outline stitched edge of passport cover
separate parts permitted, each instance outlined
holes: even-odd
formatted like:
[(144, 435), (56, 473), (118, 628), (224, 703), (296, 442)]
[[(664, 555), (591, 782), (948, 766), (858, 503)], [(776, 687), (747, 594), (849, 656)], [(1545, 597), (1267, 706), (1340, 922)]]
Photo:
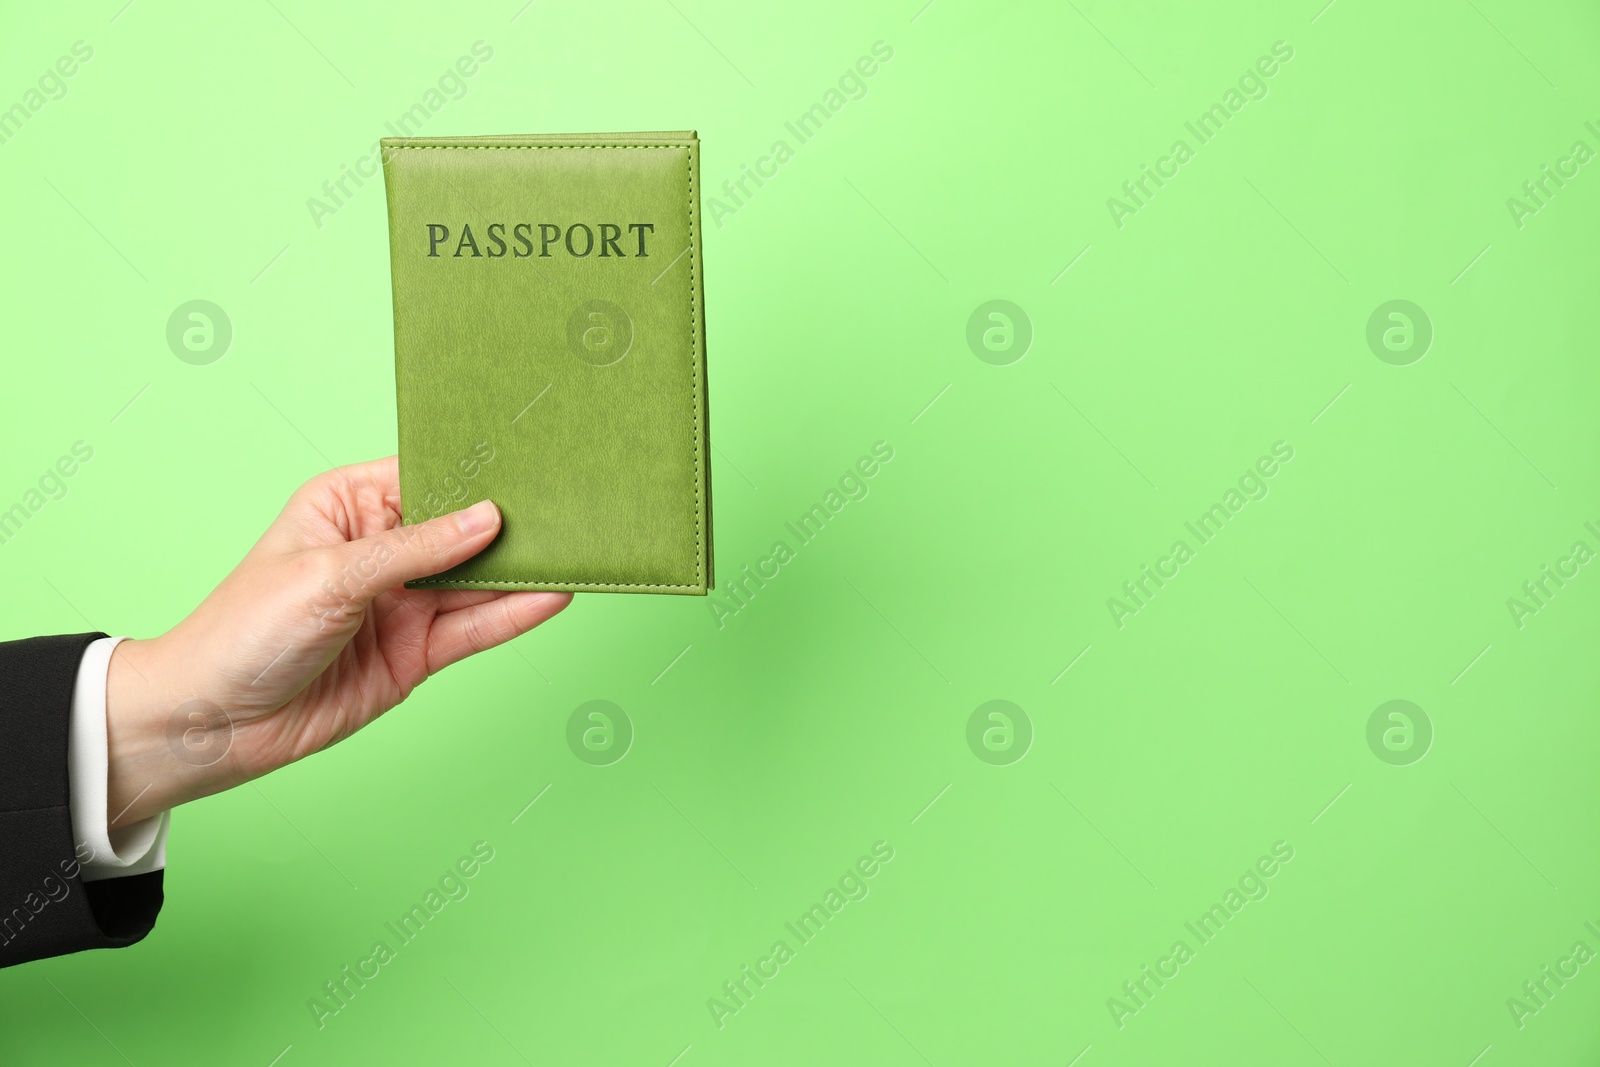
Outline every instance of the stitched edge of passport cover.
[[(615, 583), (546, 579), (448, 579), (432, 577), (405, 582), (407, 588), (447, 587), (498, 590), (515, 590), (706, 594), (714, 588), (713, 516), (709, 462), (709, 405), (707, 399), (702, 257), (701, 252), (698, 188), (698, 137), (694, 131), (626, 132), (589, 134), (382, 138), (381, 143), (388, 201), (392, 283), (394, 255), (394, 187), (388, 165), (391, 152), (419, 149), (466, 150), (635, 149), (677, 148), (685, 150), (688, 171), (686, 209), (689, 238), (690, 301), (690, 352), (694, 459), (695, 583)], [(397, 326), (399, 291), (393, 291)], [(400, 353), (396, 336), (396, 358)]]

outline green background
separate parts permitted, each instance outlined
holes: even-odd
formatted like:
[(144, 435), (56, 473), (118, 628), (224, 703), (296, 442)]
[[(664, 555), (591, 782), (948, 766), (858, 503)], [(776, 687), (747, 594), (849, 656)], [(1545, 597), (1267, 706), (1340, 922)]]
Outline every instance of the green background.
[[(719, 592), (784, 539), (796, 556), (720, 628), (700, 598), (589, 595), (537, 632), (442, 674), (357, 739), (270, 777), (175, 813), (163, 917), (145, 943), (0, 972), (0, 1061), (33, 1064), (635, 1063), (1134, 1064), (1580, 1064), (1600, 1059), (1600, 967), (1591, 962), (1519, 1026), (1507, 1002), (1600, 927), (1593, 563), (1519, 626), (1506, 602), (1600, 526), (1593, 322), (1598, 175), (1590, 163), (1519, 227), (1506, 202), (1600, 126), (1594, 6), (1475, 0), (1198, 5), (903, 3), (496, 2), (392, 5), (107, 3), (10, 8), (0, 18), (0, 106), (10, 106), (79, 39), (94, 55), (0, 150), (7, 392), (0, 424), (0, 506), (10, 506), (79, 439), (95, 456), (0, 552), (5, 633), (160, 633), (200, 601), (309, 475), (396, 447), (384, 192), (374, 179), (317, 225), (307, 205), (481, 39), (494, 54), (426, 123), (424, 135), (696, 128), (707, 194), (788, 140), (793, 158), (719, 225), (704, 211)], [(481, 840), (496, 858), (323, 1027), (307, 1005)], [(180, 361), (165, 340), (169, 315), (194, 298), (216, 302), (233, 324), (231, 348), (208, 366)], [(621, 761), (594, 767), (568, 747), (568, 717), (591, 699), (623, 708), (635, 736)], [(1367, 345), (1368, 317), (1396, 298), (1421, 306), (1435, 334), (1423, 359), (1394, 366)], [(994, 298), (1020, 306), (1034, 335), (1022, 358), (997, 366), (968, 347), (968, 317)], [(966, 740), (974, 709), (997, 698), (1023, 709), (1032, 744), (1008, 765), (982, 761)], [(808, 545), (785, 531), (879, 440), (895, 455)], [(880, 840), (895, 854), (809, 945), (785, 930)], [(785, 129), (881, 39), (894, 56), (804, 145)], [(1185, 530), (1281, 440), (1294, 454), (1207, 545)], [(1185, 130), (1281, 40), (1294, 54), (1206, 145)], [(1186, 930), (1280, 841), (1294, 853), (1208, 945)], [(706, 1002), (782, 938), (795, 956), (720, 1028)], [(1195, 555), (1120, 628), (1106, 602), (1182, 538)], [(1195, 155), (1119, 228), (1106, 201), (1183, 138)], [(1397, 698), (1421, 707), (1434, 736), (1398, 753), (1367, 743), (1373, 710)], [(1195, 955), (1119, 1027), (1108, 1001), (1184, 939)]]

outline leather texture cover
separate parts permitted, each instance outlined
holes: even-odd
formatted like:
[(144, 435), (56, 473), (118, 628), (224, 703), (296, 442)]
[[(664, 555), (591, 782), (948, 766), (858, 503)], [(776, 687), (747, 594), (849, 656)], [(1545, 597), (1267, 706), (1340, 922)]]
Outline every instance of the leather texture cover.
[(709, 452), (698, 182), (698, 139), (694, 132), (383, 139), (393, 287), (400, 474), (404, 522), (418, 522), (488, 497), (502, 510), (503, 530), (482, 554), (451, 570), (408, 586), (689, 594), (702, 596), (713, 586)]

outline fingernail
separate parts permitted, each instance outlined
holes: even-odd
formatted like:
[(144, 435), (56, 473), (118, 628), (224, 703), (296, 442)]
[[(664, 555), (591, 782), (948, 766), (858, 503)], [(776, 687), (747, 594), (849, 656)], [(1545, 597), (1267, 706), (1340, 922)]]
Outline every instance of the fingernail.
[(498, 513), (496, 506), (490, 500), (485, 500), (457, 513), (457, 522), (462, 533), (467, 536), (477, 535), (494, 527), (497, 521)]

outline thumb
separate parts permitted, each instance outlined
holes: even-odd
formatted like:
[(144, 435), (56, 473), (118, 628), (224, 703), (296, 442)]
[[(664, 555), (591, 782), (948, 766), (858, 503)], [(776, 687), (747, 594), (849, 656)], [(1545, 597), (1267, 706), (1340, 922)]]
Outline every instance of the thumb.
[(436, 575), (476, 555), (490, 543), (501, 528), (502, 518), (495, 504), (486, 499), (467, 508), (417, 524), (401, 526), (335, 547), (343, 572), (356, 580), (348, 585), (355, 601), (365, 604), (383, 592), (404, 582)]

